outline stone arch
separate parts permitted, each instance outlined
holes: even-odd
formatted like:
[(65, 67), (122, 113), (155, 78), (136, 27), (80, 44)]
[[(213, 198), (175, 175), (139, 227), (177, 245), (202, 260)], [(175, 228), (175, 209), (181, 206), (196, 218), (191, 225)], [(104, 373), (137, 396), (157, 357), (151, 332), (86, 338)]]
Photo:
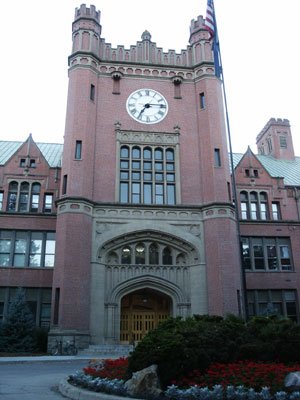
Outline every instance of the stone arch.
[(134, 278), (121, 282), (109, 293), (106, 304), (106, 320), (111, 322), (107, 326), (106, 337), (111, 339), (115, 342), (119, 342), (120, 338), (121, 304), (122, 298), (131, 293), (144, 289), (151, 289), (156, 292), (158, 292), (170, 298), (171, 302), (171, 316), (181, 316), (185, 318), (190, 315), (190, 302), (187, 296), (179, 286), (162, 278), (151, 276), (153, 275), (145, 275), (135, 278)]

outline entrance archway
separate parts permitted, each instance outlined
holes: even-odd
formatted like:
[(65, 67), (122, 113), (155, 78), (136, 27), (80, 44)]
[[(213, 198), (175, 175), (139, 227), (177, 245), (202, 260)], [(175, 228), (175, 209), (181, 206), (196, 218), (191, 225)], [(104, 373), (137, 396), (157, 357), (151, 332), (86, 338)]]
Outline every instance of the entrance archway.
[(172, 302), (170, 297), (158, 291), (148, 288), (144, 288), (130, 293), (124, 296), (121, 301), (120, 337), (121, 343), (132, 343), (140, 341), (149, 331), (153, 329), (162, 321), (168, 318), (171, 314)]

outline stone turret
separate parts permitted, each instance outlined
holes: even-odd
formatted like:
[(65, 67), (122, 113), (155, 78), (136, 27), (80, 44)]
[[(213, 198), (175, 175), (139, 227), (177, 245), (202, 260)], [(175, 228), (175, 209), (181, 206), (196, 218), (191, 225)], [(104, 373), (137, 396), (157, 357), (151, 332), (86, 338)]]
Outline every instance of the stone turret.
[(72, 53), (82, 51), (92, 53), (98, 57), (99, 57), (99, 53), (100, 37), (101, 33), (100, 16), (101, 14), (92, 4), (89, 9), (84, 3), (80, 7), (75, 9), (75, 16), (74, 21), (72, 25), (73, 45)]
[(263, 154), (272, 156), (277, 159), (293, 160), (295, 157), (293, 143), (290, 126), (289, 120), (285, 119), (279, 119), (271, 118), (259, 134), (256, 139), (257, 147), (259, 154)]

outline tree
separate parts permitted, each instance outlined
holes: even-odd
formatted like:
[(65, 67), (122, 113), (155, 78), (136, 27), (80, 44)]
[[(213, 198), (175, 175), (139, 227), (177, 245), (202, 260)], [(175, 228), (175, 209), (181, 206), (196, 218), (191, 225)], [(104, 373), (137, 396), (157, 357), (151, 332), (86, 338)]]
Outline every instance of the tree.
[(35, 324), (33, 315), (30, 310), (26, 301), (25, 294), (25, 290), (19, 287), (15, 296), (10, 304), (8, 313), (0, 328), (0, 352), (30, 352), (36, 350), (35, 328)]

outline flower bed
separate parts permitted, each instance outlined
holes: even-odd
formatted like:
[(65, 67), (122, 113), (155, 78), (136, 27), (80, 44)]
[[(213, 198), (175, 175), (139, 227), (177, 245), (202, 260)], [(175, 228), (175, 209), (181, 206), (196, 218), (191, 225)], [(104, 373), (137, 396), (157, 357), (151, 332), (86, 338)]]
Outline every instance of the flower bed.
[[(203, 374), (196, 370), (188, 376), (177, 381), (173, 381), (164, 393), (165, 400), (300, 400), (300, 392), (288, 393), (284, 391), (284, 378), (289, 372), (300, 370), (300, 364), (296, 364), (288, 366), (281, 363), (243, 362), (224, 364), (217, 363), (213, 364)], [(124, 384), (128, 362), (127, 358), (121, 358), (114, 360), (109, 359), (103, 360), (92, 360), (87, 367), (83, 369), (83, 372), (78, 372), (70, 376), (69, 380), (72, 384), (86, 388), (94, 391), (126, 396), (126, 391)]]

